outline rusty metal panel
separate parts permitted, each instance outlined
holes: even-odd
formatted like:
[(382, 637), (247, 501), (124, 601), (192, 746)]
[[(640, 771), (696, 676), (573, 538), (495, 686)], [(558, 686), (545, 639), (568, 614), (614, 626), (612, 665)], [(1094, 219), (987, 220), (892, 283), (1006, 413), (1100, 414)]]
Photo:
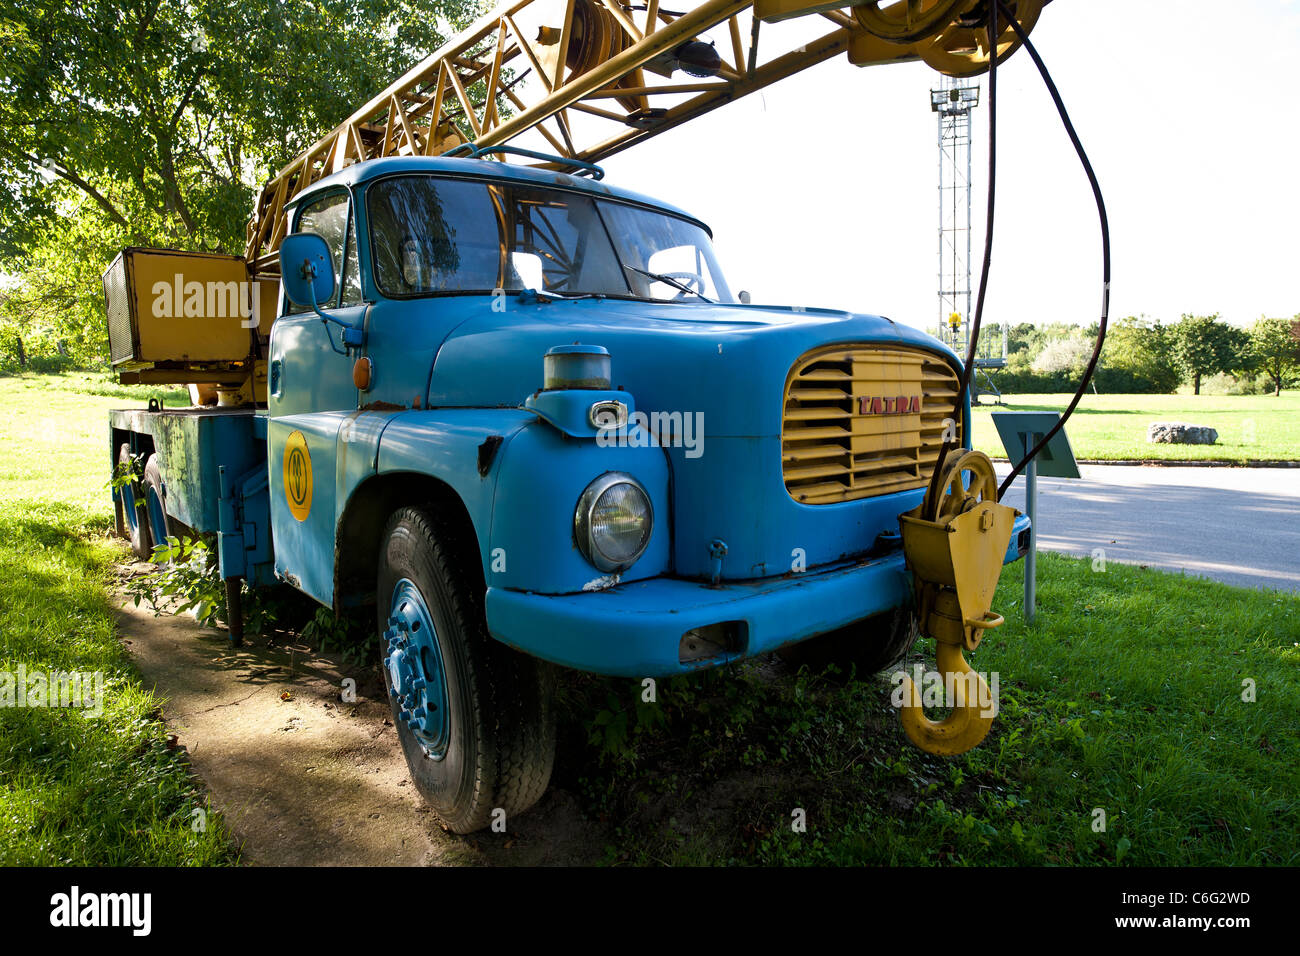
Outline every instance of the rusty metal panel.
[(117, 409), (110, 412), (110, 424), (113, 429), (150, 437), (158, 457), (165, 488), (165, 507), (167, 514), (200, 533), (218, 531), (219, 467), (225, 465), (228, 475), (238, 476), (265, 459), (265, 443), (256, 438), (254, 432), (256, 413), (252, 408), (212, 408)]

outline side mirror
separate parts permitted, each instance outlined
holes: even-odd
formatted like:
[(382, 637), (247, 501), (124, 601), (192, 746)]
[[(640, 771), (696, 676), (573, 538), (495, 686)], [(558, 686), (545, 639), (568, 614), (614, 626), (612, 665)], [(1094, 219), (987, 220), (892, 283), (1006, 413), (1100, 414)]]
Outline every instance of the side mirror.
[(745, 290), (741, 290), (738, 294), (739, 302), (743, 304), (750, 304), (752, 300), (751, 294)]
[(313, 233), (295, 233), (284, 238), (279, 249), (279, 258), (283, 285), (290, 302), (297, 306), (319, 309), (321, 303), (328, 303), (334, 295), (334, 274), (332, 261), (327, 243), (320, 235)]

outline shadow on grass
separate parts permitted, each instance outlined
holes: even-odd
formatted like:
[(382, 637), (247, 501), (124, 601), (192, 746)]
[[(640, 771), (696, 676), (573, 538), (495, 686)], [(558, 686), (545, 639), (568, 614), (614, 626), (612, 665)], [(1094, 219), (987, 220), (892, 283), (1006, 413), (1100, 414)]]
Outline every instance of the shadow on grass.
[[(1181, 413), (1175, 410), (1131, 409), (1090, 407), (1082, 402), (1074, 411), (1073, 415), (1090, 416), (1118, 416), (1141, 417), (1156, 419), (1162, 416), (1168, 417)], [(1068, 403), (1026, 404), (1012, 402), (1004, 406), (984, 405), (976, 405), (974, 410), (999, 411), (1063, 411)], [(1244, 409), (1239, 412), (1214, 412), (1215, 415), (1232, 414), (1250, 414)]]
[(114, 530), (111, 516), (89, 513), (84, 509), (58, 501), (41, 501), (19, 500), (7, 502), (4, 511), (0, 513), (0, 548), (11, 547), (20, 551), (43, 548), (78, 549), (77, 556), (87, 556), (96, 545), (93, 539), (106, 536)]

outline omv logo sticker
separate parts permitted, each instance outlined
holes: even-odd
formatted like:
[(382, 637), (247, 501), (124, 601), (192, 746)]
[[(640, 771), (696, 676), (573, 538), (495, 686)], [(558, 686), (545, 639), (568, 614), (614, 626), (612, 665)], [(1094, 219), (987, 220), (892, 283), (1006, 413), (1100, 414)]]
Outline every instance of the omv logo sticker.
[(310, 512), (313, 489), (312, 465), (306, 439), (301, 431), (293, 431), (285, 442), (283, 458), (283, 481), (285, 497), (289, 510), (295, 519), (301, 522), (306, 520)]

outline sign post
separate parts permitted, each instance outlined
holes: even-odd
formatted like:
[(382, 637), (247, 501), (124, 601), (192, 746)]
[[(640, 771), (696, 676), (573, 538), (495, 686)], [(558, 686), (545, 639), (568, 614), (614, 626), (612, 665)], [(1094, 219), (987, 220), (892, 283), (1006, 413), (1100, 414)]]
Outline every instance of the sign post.
[[(1026, 486), (1026, 511), (1030, 521), (1029, 545), (1024, 572), (1024, 612), (1026, 623), (1033, 624), (1036, 611), (1036, 545), (1037, 523), (1037, 455), (1027, 465), (1025, 470)], [(1028, 433), (1027, 442), (1031, 448), (1040, 438), (1039, 434)]]
[[(1034, 622), (1036, 611), (1036, 556), (1038, 525), (1038, 476), (1080, 479), (1080, 473), (1066, 434), (1062, 428), (1041, 452), (1028, 462), (1024, 470), (1025, 482), (1026, 513), (1030, 520), (1029, 547), (1025, 556), (1024, 581), (1024, 614), (1027, 625)], [(1019, 462), (1059, 421), (1060, 415), (1056, 412), (1017, 411), (993, 411), (992, 417), (1010, 461)]]

